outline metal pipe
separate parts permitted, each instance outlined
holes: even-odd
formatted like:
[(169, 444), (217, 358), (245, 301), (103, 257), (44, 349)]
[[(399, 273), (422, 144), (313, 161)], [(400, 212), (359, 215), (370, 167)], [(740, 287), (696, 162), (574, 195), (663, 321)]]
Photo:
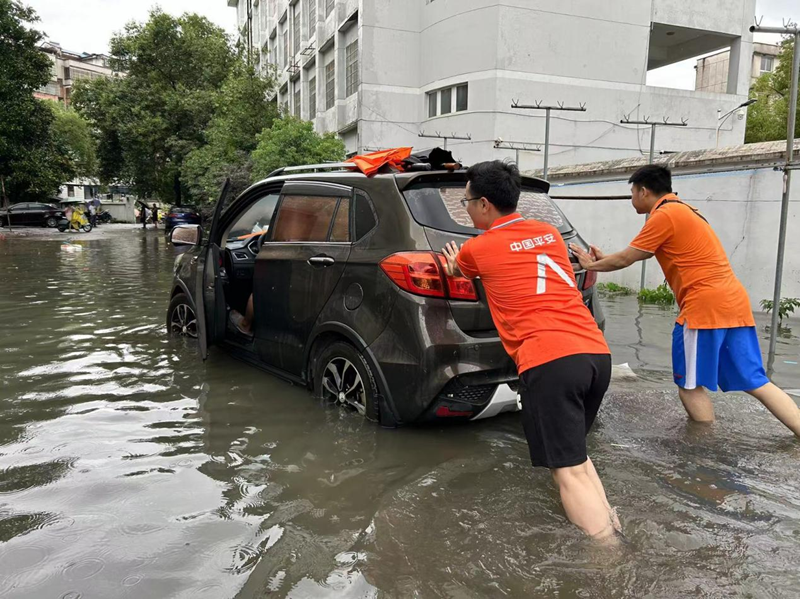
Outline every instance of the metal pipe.
[(551, 108), (547, 107), (546, 110), (546, 118), (545, 141), (544, 157), (543, 172), (543, 179), (547, 180), (548, 171), (549, 155), (550, 123)]
[[(784, 174), (776, 266), (776, 270), (767, 368), (767, 372), (770, 377), (773, 373), (779, 322), (779, 312), (781, 296), (782, 277), (785, 253), (785, 246), (792, 173), (792, 168), (786, 168)], [(798, 90), (798, 73), (800, 69), (800, 30), (794, 28), (794, 41), (791, 88), (789, 104), (787, 128), (786, 165), (788, 167), (793, 161), (795, 125), (796, 121)]]

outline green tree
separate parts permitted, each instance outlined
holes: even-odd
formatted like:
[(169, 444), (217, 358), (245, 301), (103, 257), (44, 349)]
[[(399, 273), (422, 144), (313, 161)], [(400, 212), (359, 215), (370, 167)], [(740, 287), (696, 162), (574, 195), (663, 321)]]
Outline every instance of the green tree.
[(51, 136), (51, 125), (54, 118), (53, 113), (45, 103), (34, 98), (33, 93), (49, 81), (52, 67), (49, 57), (37, 48), (44, 36), (31, 26), (38, 21), (37, 13), (15, 0), (0, 0), (0, 193), (4, 207), (10, 200), (39, 199), (55, 192), (60, 184), (71, 177), (70, 162), (63, 144)]
[(73, 102), (98, 132), (100, 169), (103, 180), (116, 179), (131, 182), (140, 196), (156, 195), (165, 202), (180, 204), (188, 187), (183, 163), (191, 152), (205, 145), (205, 132), (214, 114), (220, 91), (230, 72), (236, 58), (230, 40), (223, 30), (204, 17), (188, 13), (176, 18), (155, 8), (146, 23), (128, 23), (124, 32), (111, 39), (111, 63), (114, 70), (126, 72), (126, 76), (108, 80), (96, 80), (76, 87)]
[(315, 133), (311, 121), (303, 121), (294, 117), (286, 116), (275, 121), (271, 128), (264, 129), (258, 136), (258, 145), (252, 154), (254, 179), (265, 178), (269, 173), (279, 167), (309, 164), (316, 164), (331, 161), (342, 161), (345, 156), (345, 145), (332, 131), (321, 135)]
[(95, 147), (95, 141), (92, 135), (88, 122), (72, 108), (65, 107), (58, 103), (52, 102), (51, 107), (55, 115), (52, 127), (52, 134), (57, 145), (66, 149), (67, 154), (71, 164), (71, 168), (77, 177), (86, 178), (96, 178), (97, 161)]
[[(746, 143), (782, 140), (786, 140), (789, 98), (791, 81), (791, 69), (794, 46), (794, 37), (783, 40), (777, 60), (777, 66), (774, 71), (762, 74), (751, 87), (750, 97), (759, 100), (748, 109), (747, 123), (745, 138)], [(800, 120), (798, 120), (795, 130), (795, 138), (800, 137)], [(797, 106), (800, 110), (800, 98)]]
[(207, 145), (192, 151), (186, 158), (185, 171), (191, 195), (195, 200), (204, 201), (215, 199), (221, 184), (227, 178), (231, 178), (234, 196), (251, 184), (252, 162), (250, 154), (256, 147), (258, 134), (265, 128), (271, 127), (278, 114), (276, 102), (268, 100), (268, 93), (274, 89), (274, 76), (265, 78), (258, 75), (252, 67), (240, 58), (235, 64), (218, 97), (214, 116), (205, 133)]

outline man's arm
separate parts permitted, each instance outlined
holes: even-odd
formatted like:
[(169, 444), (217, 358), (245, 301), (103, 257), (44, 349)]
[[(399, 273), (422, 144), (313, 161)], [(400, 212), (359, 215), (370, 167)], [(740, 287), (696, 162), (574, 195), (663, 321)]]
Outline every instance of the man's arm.
[(570, 244), (570, 248), (583, 268), (587, 270), (601, 272), (609, 272), (619, 270), (627, 267), (636, 262), (650, 258), (654, 254), (631, 247), (628, 247), (622, 251), (606, 256), (599, 249), (594, 246), (590, 246), (591, 253), (587, 252), (575, 244)]

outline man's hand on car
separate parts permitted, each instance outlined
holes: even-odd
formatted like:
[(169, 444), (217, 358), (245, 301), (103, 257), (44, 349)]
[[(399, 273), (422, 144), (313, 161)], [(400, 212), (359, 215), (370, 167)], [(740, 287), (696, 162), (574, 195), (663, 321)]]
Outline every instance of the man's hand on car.
[(582, 268), (587, 269), (595, 262), (604, 258), (605, 254), (598, 248), (596, 246), (590, 245), (590, 251), (588, 252), (579, 246), (573, 243), (568, 246), (572, 252), (577, 258)]
[(461, 273), (456, 260), (460, 249), (456, 243), (451, 241), (441, 250), (446, 259), (445, 270), (448, 276), (460, 276)]

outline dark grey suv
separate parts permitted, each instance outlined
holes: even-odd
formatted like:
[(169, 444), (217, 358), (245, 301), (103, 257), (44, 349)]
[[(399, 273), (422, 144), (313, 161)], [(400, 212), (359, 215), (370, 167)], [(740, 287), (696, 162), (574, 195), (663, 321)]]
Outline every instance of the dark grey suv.
[[(345, 164), (281, 168), (226, 205), (227, 184), (206, 235), (200, 226), (177, 226), (170, 235), (174, 245), (195, 245), (177, 258), (167, 326), (173, 334), (197, 337), (203, 359), (211, 345), (218, 345), (242, 359), (290, 381), (308, 386), (318, 397), (348, 405), (369, 419), (393, 426), (441, 418), (479, 419), (518, 409), (516, 372), (497, 335), (480, 281), (447, 277), (440, 249), (451, 239), (460, 243), (477, 233), (460, 203), (466, 183), (465, 171), (428, 171), (364, 175)], [(525, 216), (548, 222), (558, 228), (566, 242), (587, 246), (548, 195), (549, 183), (525, 177), (518, 210)], [(594, 288), (595, 274), (583, 272), (574, 260), (575, 275), (585, 301), (602, 328), (604, 321)], [(245, 338), (227, 321), (231, 307), (243, 312), (251, 293), (254, 301), (254, 338)]]

